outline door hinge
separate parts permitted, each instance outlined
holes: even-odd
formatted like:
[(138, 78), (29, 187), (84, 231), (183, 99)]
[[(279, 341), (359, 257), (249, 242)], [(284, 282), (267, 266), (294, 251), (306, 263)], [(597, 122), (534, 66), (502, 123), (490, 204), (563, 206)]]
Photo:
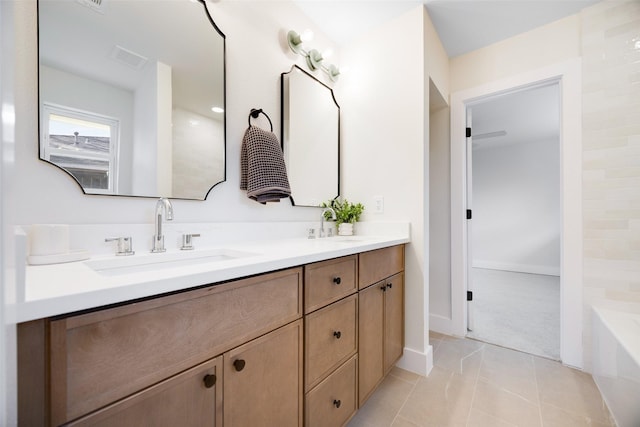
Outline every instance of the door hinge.
[(471, 209), (467, 209), (466, 212), (466, 219), (468, 220), (472, 219), (472, 211)]
[(466, 129), (466, 137), (468, 138), (472, 136), (471, 133), (471, 129), (472, 128), (468, 127)]
[(467, 301), (473, 301), (473, 292), (471, 291), (467, 291)]

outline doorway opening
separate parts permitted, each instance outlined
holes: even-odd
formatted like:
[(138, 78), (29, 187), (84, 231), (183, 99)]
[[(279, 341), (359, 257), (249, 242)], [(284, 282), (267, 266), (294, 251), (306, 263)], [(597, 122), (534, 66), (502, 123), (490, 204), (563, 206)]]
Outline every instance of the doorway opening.
[(442, 329), (458, 336), (467, 336), (467, 300), (468, 274), (472, 264), (467, 251), (469, 237), (467, 228), (472, 221), (466, 220), (467, 198), (467, 169), (465, 135), (467, 106), (500, 94), (506, 94), (555, 82), (559, 83), (560, 113), (560, 249), (560, 357), (563, 364), (581, 369), (583, 365), (583, 314), (582, 251), (582, 97), (581, 62), (579, 58), (573, 58), (565, 61), (491, 81), (484, 84), (452, 93), (450, 98), (451, 114), (451, 183), (451, 317), (446, 329)]
[(560, 204), (560, 98), (559, 83), (555, 81), (495, 95), (467, 104), (467, 125), (470, 129), (467, 145), (467, 208), (472, 212), (468, 225), (468, 289), (472, 297), (468, 304), (468, 337), (560, 361), (560, 237), (561, 233)]

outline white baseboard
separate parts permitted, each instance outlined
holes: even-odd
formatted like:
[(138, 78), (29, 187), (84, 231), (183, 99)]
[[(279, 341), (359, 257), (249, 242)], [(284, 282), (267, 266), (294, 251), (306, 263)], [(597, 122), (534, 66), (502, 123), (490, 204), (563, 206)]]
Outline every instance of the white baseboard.
[(532, 264), (525, 264), (505, 263), (483, 260), (473, 260), (473, 268), (479, 268), (508, 271), (555, 276), (560, 276), (560, 266), (530, 265)]
[(426, 348), (426, 352), (421, 352), (405, 347), (403, 355), (400, 360), (396, 364), (397, 367), (410, 371), (423, 376), (427, 376), (433, 368), (433, 349), (431, 345)]

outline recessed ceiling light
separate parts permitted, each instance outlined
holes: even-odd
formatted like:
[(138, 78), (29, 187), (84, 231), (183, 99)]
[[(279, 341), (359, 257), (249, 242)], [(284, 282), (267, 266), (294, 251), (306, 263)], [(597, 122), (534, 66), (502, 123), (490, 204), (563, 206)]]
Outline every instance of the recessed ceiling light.
[(223, 108), (214, 106), (214, 107), (211, 108), (212, 111), (216, 113), (223, 113), (224, 111), (224, 109)]

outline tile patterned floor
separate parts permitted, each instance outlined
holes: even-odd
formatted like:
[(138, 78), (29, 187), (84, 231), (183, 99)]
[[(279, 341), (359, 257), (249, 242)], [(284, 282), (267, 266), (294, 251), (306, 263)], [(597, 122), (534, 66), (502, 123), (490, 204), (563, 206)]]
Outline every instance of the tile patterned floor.
[(610, 427), (614, 425), (598, 390), (590, 375), (564, 366), (554, 361), (472, 340), (430, 333), (430, 341), (434, 349), (434, 367), (429, 376), (425, 378), (395, 367), (384, 381), (351, 421), (348, 427), (508, 427), (512, 426), (581, 427), (587, 426)]

